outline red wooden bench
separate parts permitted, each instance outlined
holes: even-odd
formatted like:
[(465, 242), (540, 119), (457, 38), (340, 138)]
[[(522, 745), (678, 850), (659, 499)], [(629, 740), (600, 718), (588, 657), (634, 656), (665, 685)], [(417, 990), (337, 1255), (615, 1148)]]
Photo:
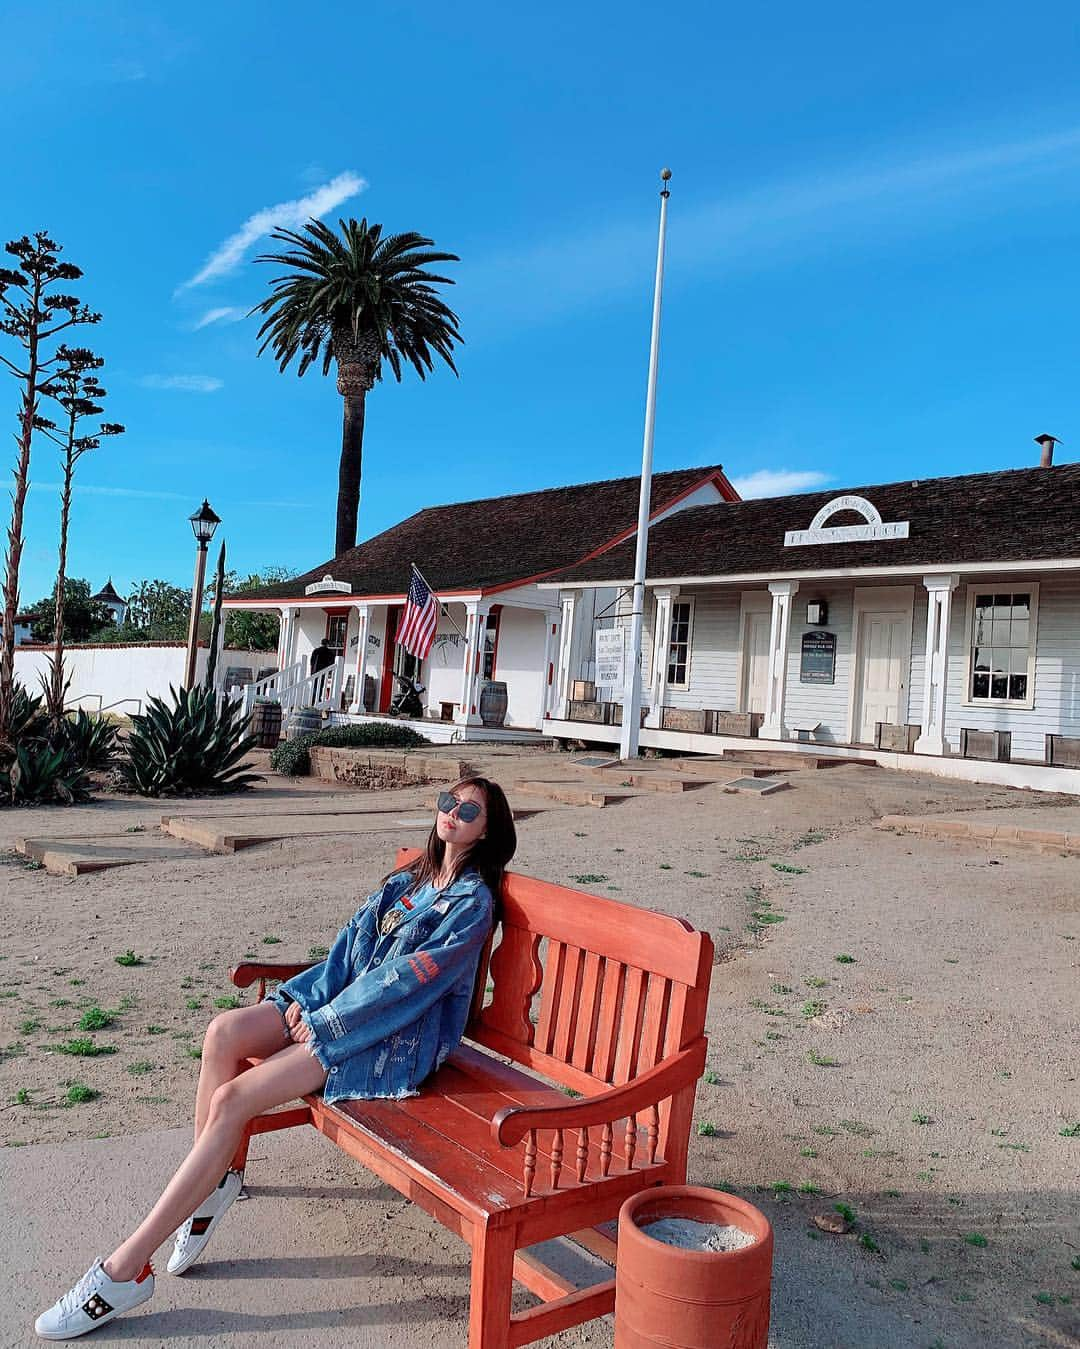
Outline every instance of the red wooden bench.
[[(652, 1185), (684, 1182), (696, 1084), (704, 1069), (707, 1045), (703, 1034), (713, 952), (711, 939), (682, 920), (509, 872), (505, 881), (502, 921), (482, 961), (465, 1041), (413, 1099), (348, 1101), (329, 1107), (318, 1094), (252, 1121), (251, 1134), (309, 1124), (469, 1243), (472, 1253), (469, 1349), (524, 1345), (613, 1310), (614, 1279), (580, 1290), (524, 1248), (563, 1235), (611, 1263), (616, 1243), (596, 1226), (614, 1218), (626, 1197)], [(244, 963), (230, 972), (240, 988), (289, 977), (307, 965)], [(540, 1297), (541, 1304), (511, 1315), (514, 1279)], [(416, 854), (402, 850), (399, 865)], [(246, 1139), (236, 1164), (246, 1160)]]

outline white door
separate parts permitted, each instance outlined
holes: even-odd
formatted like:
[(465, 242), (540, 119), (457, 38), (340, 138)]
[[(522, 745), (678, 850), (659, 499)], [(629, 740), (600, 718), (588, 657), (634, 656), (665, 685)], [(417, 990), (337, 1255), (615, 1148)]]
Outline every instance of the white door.
[(856, 741), (873, 745), (877, 721), (896, 723), (906, 718), (906, 664), (910, 657), (911, 614), (904, 612), (885, 612), (863, 611), (860, 616), (859, 662), (860, 666), (860, 693), (856, 727)]
[(762, 713), (766, 711), (770, 636), (771, 632), (771, 610), (747, 612), (744, 645), (744, 711)]

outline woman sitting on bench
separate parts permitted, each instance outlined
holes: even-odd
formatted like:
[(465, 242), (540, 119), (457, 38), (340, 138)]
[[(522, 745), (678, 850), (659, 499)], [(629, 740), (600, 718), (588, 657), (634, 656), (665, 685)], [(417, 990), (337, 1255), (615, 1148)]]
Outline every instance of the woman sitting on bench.
[[(322, 1090), (326, 1101), (411, 1095), (460, 1042), (469, 1012), (480, 953), (492, 928), (504, 869), (517, 847), (513, 817), (501, 787), (486, 778), (469, 776), (438, 796), (438, 810), (423, 856), (404, 869), (391, 872), (338, 935), (325, 961), (286, 981), (258, 1005), (225, 1012), (213, 1019), (205, 1036), (195, 1108), (194, 1145), (146, 1218), (104, 1261), (100, 1260), (34, 1324), (39, 1337), (71, 1340), (148, 1300), (155, 1286), (150, 1257), (171, 1232), (177, 1231), (167, 1271), (181, 1275), (195, 1262), (242, 1186), (242, 1172), (231, 1168), (250, 1120), (286, 1102)], [(242, 1072), (249, 1057), (262, 1062)]]

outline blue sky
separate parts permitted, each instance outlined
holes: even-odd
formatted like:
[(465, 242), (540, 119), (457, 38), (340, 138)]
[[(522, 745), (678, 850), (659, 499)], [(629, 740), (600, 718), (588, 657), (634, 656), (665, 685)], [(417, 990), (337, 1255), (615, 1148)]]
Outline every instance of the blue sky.
[[(256, 352), (254, 321), (241, 315), (263, 295), (271, 269), (252, 265), (269, 221), (314, 210), (418, 230), (462, 257), (451, 298), (466, 338), (459, 373), (378, 385), (368, 401), (361, 535), (368, 536), (425, 505), (638, 471), (660, 165), (674, 168), (656, 442), (658, 469), (721, 461), (734, 479), (794, 488), (1007, 468), (1037, 462), (1036, 433), (1061, 435), (1060, 459), (1077, 457), (1077, 427), (1080, 158), (1077, 19), (1073, 6), (976, 4), (714, 6), (436, 4), (122, 3), (5, 5), (4, 123), (9, 129), (0, 193), (4, 238), (47, 226), (86, 273), (81, 294), (106, 316), (90, 339), (107, 359), (108, 415), (129, 429), (80, 465), (69, 571), (97, 583), (160, 576), (187, 584), (194, 550), (186, 517), (206, 494), (221, 516), (233, 566), (316, 565), (331, 553), (341, 406), (331, 378), (283, 376)], [(35, 449), (22, 588), (25, 603), (48, 591), (55, 569), (57, 463), (49, 446)], [(13, 386), (0, 384), (0, 413), (14, 414)]]

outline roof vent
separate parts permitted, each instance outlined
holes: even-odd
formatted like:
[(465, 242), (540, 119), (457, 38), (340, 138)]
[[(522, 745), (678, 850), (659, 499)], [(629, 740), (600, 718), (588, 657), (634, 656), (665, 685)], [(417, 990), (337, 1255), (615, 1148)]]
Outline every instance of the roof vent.
[(1035, 437), (1035, 442), (1041, 446), (1040, 466), (1044, 468), (1052, 467), (1055, 444), (1061, 443), (1057, 437), (1045, 433)]

